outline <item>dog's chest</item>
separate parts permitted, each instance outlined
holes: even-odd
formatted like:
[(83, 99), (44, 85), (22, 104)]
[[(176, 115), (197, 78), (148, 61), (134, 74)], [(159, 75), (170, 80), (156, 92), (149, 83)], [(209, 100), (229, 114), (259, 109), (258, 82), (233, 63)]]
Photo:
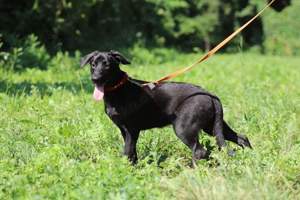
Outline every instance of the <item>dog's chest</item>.
[(161, 109), (154, 103), (152, 99), (146, 96), (141, 95), (129, 100), (124, 98), (123, 97), (122, 101), (106, 101), (105, 108), (106, 113), (116, 125), (124, 124), (135, 127), (135, 128), (144, 129), (163, 126), (167, 123), (168, 119), (167, 121), (165, 114), (163, 114)]
[(106, 106), (105, 110), (107, 115), (114, 121), (120, 121), (124, 122), (135, 118), (140, 116), (143, 112), (143, 109), (145, 112), (145, 105), (141, 103), (137, 103), (133, 101), (134, 102), (125, 102), (114, 104), (106, 104)]
[(120, 113), (117, 111), (115, 107), (106, 107), (105, 110), (106, 114), (111, 118), (113, 119), (117, 119), (121, 117)]

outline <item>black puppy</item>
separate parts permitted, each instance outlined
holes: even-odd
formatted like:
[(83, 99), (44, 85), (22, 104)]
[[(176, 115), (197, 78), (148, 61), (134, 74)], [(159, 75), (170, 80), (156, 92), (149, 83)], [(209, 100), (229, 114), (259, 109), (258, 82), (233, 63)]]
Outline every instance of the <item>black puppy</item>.
[(223, 115), (222, 106), (218, 97), (207, 92), (200, 87), (195, 85), (184, 83), (166, 82), (157, 85), (153, 88), (143, 85), (148, 82), (129, 78), (126, 73), (119, 68), (119, 64), (131, 64), (126, 58), (116, 51), (104, 52), (95, 51), (82, 58), (81, 63), (81, 67), (90, 63), (91, 79), (95, 85), (94, 96), (95, 100), (101, 100), (104, 96), (105, 112), (110, 118), (119, 128), (125, 141), (124, 153), (134, 164), (137, 160), (136, 145), (140, 131), (156, 127), (163, 127), (172, 123), (176, 134), (179, 139), (192, 150), (193, 156), (193, 161), (207, 157), (207, 152), (198, 141), (198, 134), (201, 129), (207, 133), (216, 137), (217, 143), (220, 149), (226, 145), (224, 139), (234, 142), (242, 147), (251, 147), (250, 143), (247, 137), (238, 134), (231, 129), (223, 119)]

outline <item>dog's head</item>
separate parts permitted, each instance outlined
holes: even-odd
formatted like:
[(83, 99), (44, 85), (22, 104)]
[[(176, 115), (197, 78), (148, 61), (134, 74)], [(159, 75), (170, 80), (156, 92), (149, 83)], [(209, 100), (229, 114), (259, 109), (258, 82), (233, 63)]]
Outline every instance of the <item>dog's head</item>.
[(123, 56), (119, 52), (115, 51), (103, 52), (95, 51), (85, 56), (81, 59), (81, 67), (82, 67), (88, 64), (90, 65), (91, 77), (91, 78), (95, 85), (103, 86), (113, 78), (115, 74), (116, 74), (121, 71), (120, 70), (119, 65), (122, 64), (126, 65), (131, 63)]

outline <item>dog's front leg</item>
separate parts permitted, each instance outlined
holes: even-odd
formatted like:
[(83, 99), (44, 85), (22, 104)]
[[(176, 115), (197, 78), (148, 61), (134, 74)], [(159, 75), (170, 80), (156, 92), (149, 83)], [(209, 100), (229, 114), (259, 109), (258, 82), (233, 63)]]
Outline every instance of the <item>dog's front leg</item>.
[(139, 131), (130, 130), (125, 127), (120, 127), (121, 132), (124, 139), (125, 144), (124, 149), (124, 155), (126, 155), (130, 161), (134, 164), (137, 162), (137, 158), (136, 145), (139, 135)]

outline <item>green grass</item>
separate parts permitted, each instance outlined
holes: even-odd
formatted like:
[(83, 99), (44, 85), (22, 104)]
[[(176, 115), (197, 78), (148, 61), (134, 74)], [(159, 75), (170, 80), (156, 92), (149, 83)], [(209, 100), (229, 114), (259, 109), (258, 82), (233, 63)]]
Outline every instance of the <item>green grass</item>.
[[(224, 152), (220, 152), (215, 148), (212, 152), (213, 159), (209, 161), (200, 161), (196, 169), (189, 168), (191, 153), (176, 137), (171, 128), (149, 130), (142, 134), (138, 143), (139, 163), (134, 167), (121, 155), (123, 143), (120, 133), (103, 112), (103, 103), (97, 103), (92, 100), (92, 86), (89, 80), (88, 68), (81, 70), (71, 61), (59, 60), (46, 71), (31, 69), (22, 72), (0, 71), (0, 199), (273, 199), (300, 199), (300, 123), (299, 119), (300, 91), (300, 58), (263, 56), (248, 54), (238, 54), (236, 55), (218, 55), (192, 71), (175, 79), (198, 84), (219, 96), (224, 106), (225, 118), (236, 131), (246, 134), (252, 143), (254, 150), (241, 149), (232, 144), (228, 147), (237, 149), (236, 157), (230, 157)], [(155, 64), (151, 57), (142, 64), (133, 63), (132, 67), (122, 66), (131, 76), (142, 79), (152, 80), (188, 64), (200, 55), (179, 55), (175, 53)], [(215, 139), (203, 135), (200, 140), (208, 147), (215, 146)]]

